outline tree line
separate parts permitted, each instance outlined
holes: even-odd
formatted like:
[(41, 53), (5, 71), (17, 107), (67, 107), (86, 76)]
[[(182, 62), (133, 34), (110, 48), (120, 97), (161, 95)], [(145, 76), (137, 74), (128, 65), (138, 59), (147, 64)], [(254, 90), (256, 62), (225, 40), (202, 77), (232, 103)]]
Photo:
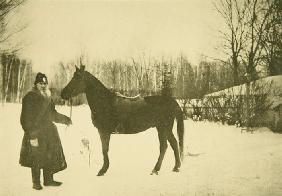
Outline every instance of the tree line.
[[(168, 90), (171, 95), (179, 99), (189, 99), (200, 98), (209, 93), (218, 91), (235, 85), (232, 79), (233, 73), (230, 64), (220, 61), (211, 61), (203, 60), (197, 65), (193, 65), (189, 62), (188, 58), (181, 54), (177, 58), (163, 59), (156, 59), (149, 57), (133, 58), (128, 61), (116, 60), (106, 61), (94, 61), (86, 65), (86, 69), (104, 83), (108, 88), (121, 93), (127, 96), (133, 96), (139, 94), (144, 95), (151, 95), (162, 94), (164, 88)], [(14, 54), (1, 54), (1, 98), (3, 102), (20, 102), (24, 94), (32, 87), (36, 73), (32, 70), (32, 62), (20, 59)], [(48, 76), (49, 80), (49, 86), (56, 101), (60, 103), (60, 91), (71, 79), (75, 70), (75, 67), (80, 65), (79, 59), (68, 62), (60, 62), (52, 67), (52, 75)], [(239, 70), (239, 83), (245, 83), (244, 70)], [(84, 103), (83, 96), (76, 101), (79, 103)]]
[[(197, 66), (190, 63), (188, 58), (183, 54), (179, 54), (178, 57), (168, 57), (156, 58), (143, 54), (138, 57), (122, 60), (118, 59), (114, 60), (107, 60), (83, 59), (87, 70), (98, 78), (109, 88), (128, 96), (133, 96), (138, 94), (147, 95), (163, 94), (167, 93), (179, 99), (187, 99), (200, 98), (209, 93), (214, 92), (237, 85), (250, 82), (262, 77), (282, 74), (282, 9), (281, 0), (218, 0), (213, 2), (217, 11), (224, 20), (225, 27), (219, 33), (222, 39), (222, 44), (218, 50), (225, 53), (226, 58), (209, 60), (203, 59)], [(0, 85), (1, 89), (0, 94), (2, 102), (20, 102), (24, 94), (32, 87), (35, 74), (32, 68), (32, 61), (19, 58), (18, 54), (18, 50), (7, 50), (0, 47)], [(61, 103), (59, 96), (61, 90), (71, 78), (75, 69), (75, 65), (79, 66), (81, 58), (66, 62), (59, 62), (52, 67), (53, 73), (49, 78), (51, 90), (57, 103)], [(8, 22), (7, 18), (7, 14), (24, 2), (24, 0), (12, 0), (0, 2), (0, 22), (1, 28), (0, 37), (3, 43), (10, 37), (5, 28)], [(78, 104), (86, 102), (82, 96), (76, 99)]]

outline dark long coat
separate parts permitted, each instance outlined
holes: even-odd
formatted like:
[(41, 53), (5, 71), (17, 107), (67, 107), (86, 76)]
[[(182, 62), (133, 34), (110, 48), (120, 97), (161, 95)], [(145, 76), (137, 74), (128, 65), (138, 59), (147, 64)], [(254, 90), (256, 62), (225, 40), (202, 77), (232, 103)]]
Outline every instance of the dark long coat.
[[(34, 89), (26, 94), (23, 99), (22, 104), (21, 119), (20, 119), (22, 127), (24, 131), (24, 135), (23, 137), (19, 163), (25, 167), (33, 167), (48, 168), (53, 174), (64, 169), (67, 167), (63, 150), (59, 136), (56, 126), (53, 122), (66, 124), (70, 119), (66, 116), (59, 113), (55, 110), (55, 106), (51, 99), (43, 96), (39, 91), (34, 88)], [(38, 139), (39, 147), (34, 147), (30, 145), (30, 139), (35, 139), (34, 138)]]

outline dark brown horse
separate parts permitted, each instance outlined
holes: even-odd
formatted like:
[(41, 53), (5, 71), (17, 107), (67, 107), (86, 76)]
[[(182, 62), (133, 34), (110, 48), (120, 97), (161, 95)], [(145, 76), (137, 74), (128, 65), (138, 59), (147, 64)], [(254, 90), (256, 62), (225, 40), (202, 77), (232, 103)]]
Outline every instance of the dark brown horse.
[[(63, 99), (68, 99), (81, 93), (86, 93), (87, 100), (91, 111), (92, 122), (98, 130), (101, 139), (104, 162), (102, 167), (98, 173), (98, 176), (104, 175), (108, 169), (109, 165), (109, 159), (108, 154), (110, 138), (111, 134), (133, 134), (141, 132), (153, 127), (157, 128), (160, 147), (160, 153), (156, 164), (151, 174), (158, 174), (167, 148), (167, 141), (169, 142), (174, 152), (175, 158), (175, 164), (173, 171), (178, 172), (181, 165), (180, 157), (183, 158), (183, 145), (184, 127), (182, 111), (177, 102), (173, 98), (166, 96), (153, 96), (141, 97), (139, 96), (132, 98), (119, 95), (106, 88), (99, 80), (88, 72), (84, 70), (84, 65), (79, 69), (77, 67), (72, 79), (62, 91), (61, 95)], [(177, 141), (172, 131), (174, 121), (175, 117), (177, 120), (177, 132), (179, 140), (180, 154)]]

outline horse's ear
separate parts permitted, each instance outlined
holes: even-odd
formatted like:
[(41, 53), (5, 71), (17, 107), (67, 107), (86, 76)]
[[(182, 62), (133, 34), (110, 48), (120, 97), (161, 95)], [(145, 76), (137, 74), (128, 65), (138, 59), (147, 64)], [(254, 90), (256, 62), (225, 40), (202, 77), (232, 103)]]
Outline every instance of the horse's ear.
[(79, 71), (79, 68), (76, 66), (75, 65), (76, 71)]
[(80, 70), (84, 71), (85, 69), (85, 65), (83, 65), (82, 61), (82, 57), (80, 57)]

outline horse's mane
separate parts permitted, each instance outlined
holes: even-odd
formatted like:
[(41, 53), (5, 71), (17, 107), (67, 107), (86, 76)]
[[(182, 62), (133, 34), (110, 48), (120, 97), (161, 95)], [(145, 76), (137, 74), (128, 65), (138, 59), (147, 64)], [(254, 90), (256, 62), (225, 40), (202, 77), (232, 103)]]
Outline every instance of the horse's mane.
[(86, 81), (90, 83), (90, 85), (94, 86), (99, 92), (104, 94), (104, 93), (109, 96), (115, 96), (115, 93), (114, 93), (107, 88), (102, 82), (90, 73), (87, 71), (85, 71)]

